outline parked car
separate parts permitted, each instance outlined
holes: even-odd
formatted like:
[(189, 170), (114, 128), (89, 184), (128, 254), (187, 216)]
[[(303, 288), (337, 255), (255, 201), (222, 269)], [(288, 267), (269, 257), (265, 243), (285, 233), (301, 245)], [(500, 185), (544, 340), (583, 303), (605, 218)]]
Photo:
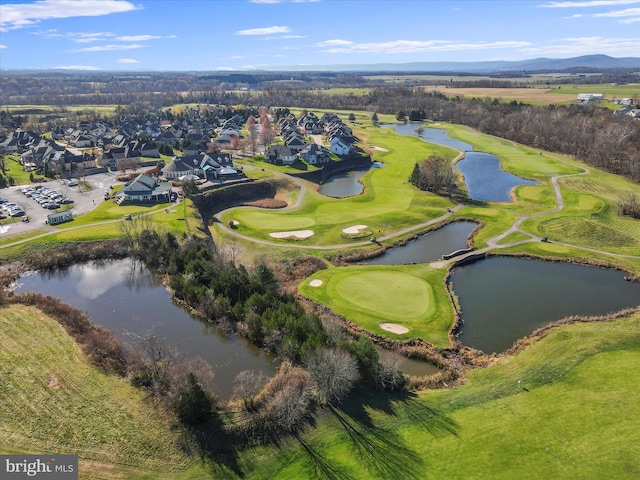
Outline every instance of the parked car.
[(60, 205), (56, 203), (49, 203), (47, 207), (48, 209), (52, 210), (60, 208)]
[(18, 217), (23, 216), (27, 213), (21, 209), (11, 210), (10, 215), (12, 217)]
[(72, 180), (67, 184), (69, 187), (73, 187), (78, 185), (78, 182), (74, 180)]

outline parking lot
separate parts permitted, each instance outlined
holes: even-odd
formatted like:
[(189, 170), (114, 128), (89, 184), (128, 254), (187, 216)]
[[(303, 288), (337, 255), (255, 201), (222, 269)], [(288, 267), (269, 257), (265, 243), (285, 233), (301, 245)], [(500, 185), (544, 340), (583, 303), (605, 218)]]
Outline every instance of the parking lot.
[[(44, 187), (57, 192), (62, 196), (70, 199), (73, 203), (68, 204), (75, 215), (79, 215), (88, 212), (104, 201), (105, 192), (110, 191), (110, 185), (116, 185), (116, 172), (109, 172), (85, 177), (84, 181), (91, 186), (90, 191), (80, 185), (69, 185), (69, 180), (53, 180), (39, 184)], [(3, 221), (4, 225), (0, 225), (0, 235), (2, 236), (49, 228), (46, 223), (47, 215), (59, 211), (63, 211), (67, 205), (59, 205), (63, 208), (56, 210), (44, 208), (35, 200), (26, 196), (20, 189), (26, 185), (21, 185), (0, 190), (0, 197), (14, 204), (25, 212), (25, 216), (11, 217)], [(2, 211), (3, 216), (8, 216), (7, 212)], [(28, 217), (29, 222), (21, 220)], [(35, 190), (36, 184), (31, 185)]]

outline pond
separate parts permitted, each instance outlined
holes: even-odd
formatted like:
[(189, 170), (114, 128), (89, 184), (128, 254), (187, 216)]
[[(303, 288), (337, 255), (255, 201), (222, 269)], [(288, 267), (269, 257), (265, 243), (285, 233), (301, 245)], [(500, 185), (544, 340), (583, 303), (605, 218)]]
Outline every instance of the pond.
[(170, 294), (162, 284), (158, 276), (139, 262), (127, 260), (92, 262), (75, 265), (66, 270), (61, 270), (51, 273), (35, 273), (24, 275), (17, 280), (15, 292), (33, 291), (53, 296), (86, 312), (94, 323), (105, 327), (125, 343), (135, 348), (140, 346), (140, 339), (153, 335), (186, 358), (200, 356), (210, 364), (215, 374), (213, 382), (214, 392), (219, 399), (227, 400), (231, 395), (233, 379), (241, 370), (256, 370), (271, 375), (276, 371), (273, 358), (245, 340), (234, 335), (221, 332), (214, 325), (194, 318), (185, 310), (172, 302)]
[(359, 180), (362, 176), (370, 170), (370, 168), (364, 168), (339, 172), (328, 177), (319, 188), (318, 192), (323, 195), (331, 197), (342, 198), (358, 195), (364, 190), (364, 185)]
[(455, 268), (452, 275), (453, 289), (460, 302), (463, 323), (459, 339), (462, 344), (481, 350), (486, 353), (501, 352), (509, 348), (516, 340), (524, 337), (543, 325), (571, 315), (592, 316), (603, 315), (640, 305), (640, 284), (625, 281), (623, 273), (613, 270), (566, 263), (550, 262), (510, 257), (491, 257)]
[(470, 234), (477, 226), (474, 222), (461, 221), (451, 223), (420, 236), (416, 239), (408, 242), (404, 245), (389, 249), (381, 256), (359, 262), (368, 265), (397, 265), (429, 262), (440, 259), (443, 255), (448, 254), (467, 247), (467, 241)]
[(405, 374), (419, 377), (432, 375), (440, 372), (439, 368), (432, 364), (421, 360), (406, 357), (384, 349), (376, 347), (380, 361), (399, 359), (399, 363), (398, 368)]
[(318, 192), (323, 195), (338, 198), (344, 198), (358, 195), (363, 192), (364, 186), (359, 180), (363, 175), (372, 169), (381, 168), (386, 165), (382, 162), (372, 162), (368, 167), (342, 171), (331, 175), (320, 185)]
[(458, 168), (464, 176), (468, 192), (469, 197), (478, 201), (501, 202), (508, 202), (512, 201), (510, 193), (514, 187), (522, 185), (538, 185), (538, 182), (524, 179), (504, 171), (500, 168), (500, 162), (499, 158), (491, 154), (480, 152), (466, 152), (465, 157), (456, 164)]
[(473, 146), (469, 144), (450, 137), (449, 136), (446, 130), (425, 127), (420, 138), (416, 133), (415, 129), (423, 125), (423, 122), (409, 122), (405, 124), (383, 125), (381, 127), (386, 127), (393, 128), (398, 134), (417, 137), (422, 139), (427, 142), (449, 147), (463, 151), (469, 151), (473, 150)]
[[(472, 151), (474, 146), (449, 137), (446, 130), (436, 129), (425, 127), (422, 136), (423, 140), (436, 144), (451, 147), (465, 152), (464, 158), (457, 162), (456, 166), (464, 176), (464, 180), (470, 198), (477, 201), (512, 202), (510, 192), (514, 187), (522, 185), (538, 185), (538, 182), (520, 178), (501, 169), (499, 158), (491, 154)], [(415, 129), (420, 126), (423, 122), (410, 122), (406, 124), (392, 125), (383, 125), (393, 128), (399, 135), (417, 136)]]

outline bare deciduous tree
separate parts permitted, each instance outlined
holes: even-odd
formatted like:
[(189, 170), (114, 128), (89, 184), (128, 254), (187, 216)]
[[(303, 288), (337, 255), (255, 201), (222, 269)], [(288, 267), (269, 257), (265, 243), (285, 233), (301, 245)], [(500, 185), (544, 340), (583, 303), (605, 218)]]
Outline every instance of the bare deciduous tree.
[(254, 408), (254, 399), (267, 382), (268, 378), (263, 372), (258, 372), (246, 370), (239, 372), (234, 380), (233, 393), (233, 398), (243, 401), (245, 409), (249, 410)]
[(416, 165), (410, 178), (410, 182), (420, 189), (437, 194), (448, 193), (446, 194), (451, 195), (456, 185), (456, 176), (451, 164), (448, 160), (442, 157), (433, 155), (424, 160)]
[(378, 387), (387, 390), (395, 390), (401, 387), (404, 383), (404, 377), (399, 367), (401, 362), (401, 356), (396, 354), (387, 357), (379, 361), (373, 370), (375, 380)]
[(324, 403), (339, 402), (347, 395), (359, 378), (359, 374), (356, 360), (352, 355), (346, 352), (330, 349), (321, 349), (311, 355), (307, 362), (307, 367), (311, 380), (313, 386), (320, 402)]

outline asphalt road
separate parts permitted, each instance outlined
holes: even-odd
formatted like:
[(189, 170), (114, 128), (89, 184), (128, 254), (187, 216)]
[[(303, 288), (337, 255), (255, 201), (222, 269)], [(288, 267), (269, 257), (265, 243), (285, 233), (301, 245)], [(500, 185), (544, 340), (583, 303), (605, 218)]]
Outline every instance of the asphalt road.
[[(52, 180), (41, 184), (58, 192), (74, 201), (71, 210), (77, 215), (88, 212), (104, 201), (104, 193), (110, 190), (110, 185), (116, 185), (116, 172), (109, 172), (85, 177), (84, 181), (91, 186), (90, 190), (77, 186), (71, 187), (67, 185), (68, 181), (58, 180)], [(29, 222), (23, 222), (21, 216), (13, 219), (4, 220), (4, 225), (0, 225), (0, 237), (37, 230), (52, 228), (45, 223), (48, 215), (56, 211), (43, 208), (34, 200), (25, 196), (20, 190), (20, 186), (0, 189), (0, 196), (23, 208), (29, 218)]]

